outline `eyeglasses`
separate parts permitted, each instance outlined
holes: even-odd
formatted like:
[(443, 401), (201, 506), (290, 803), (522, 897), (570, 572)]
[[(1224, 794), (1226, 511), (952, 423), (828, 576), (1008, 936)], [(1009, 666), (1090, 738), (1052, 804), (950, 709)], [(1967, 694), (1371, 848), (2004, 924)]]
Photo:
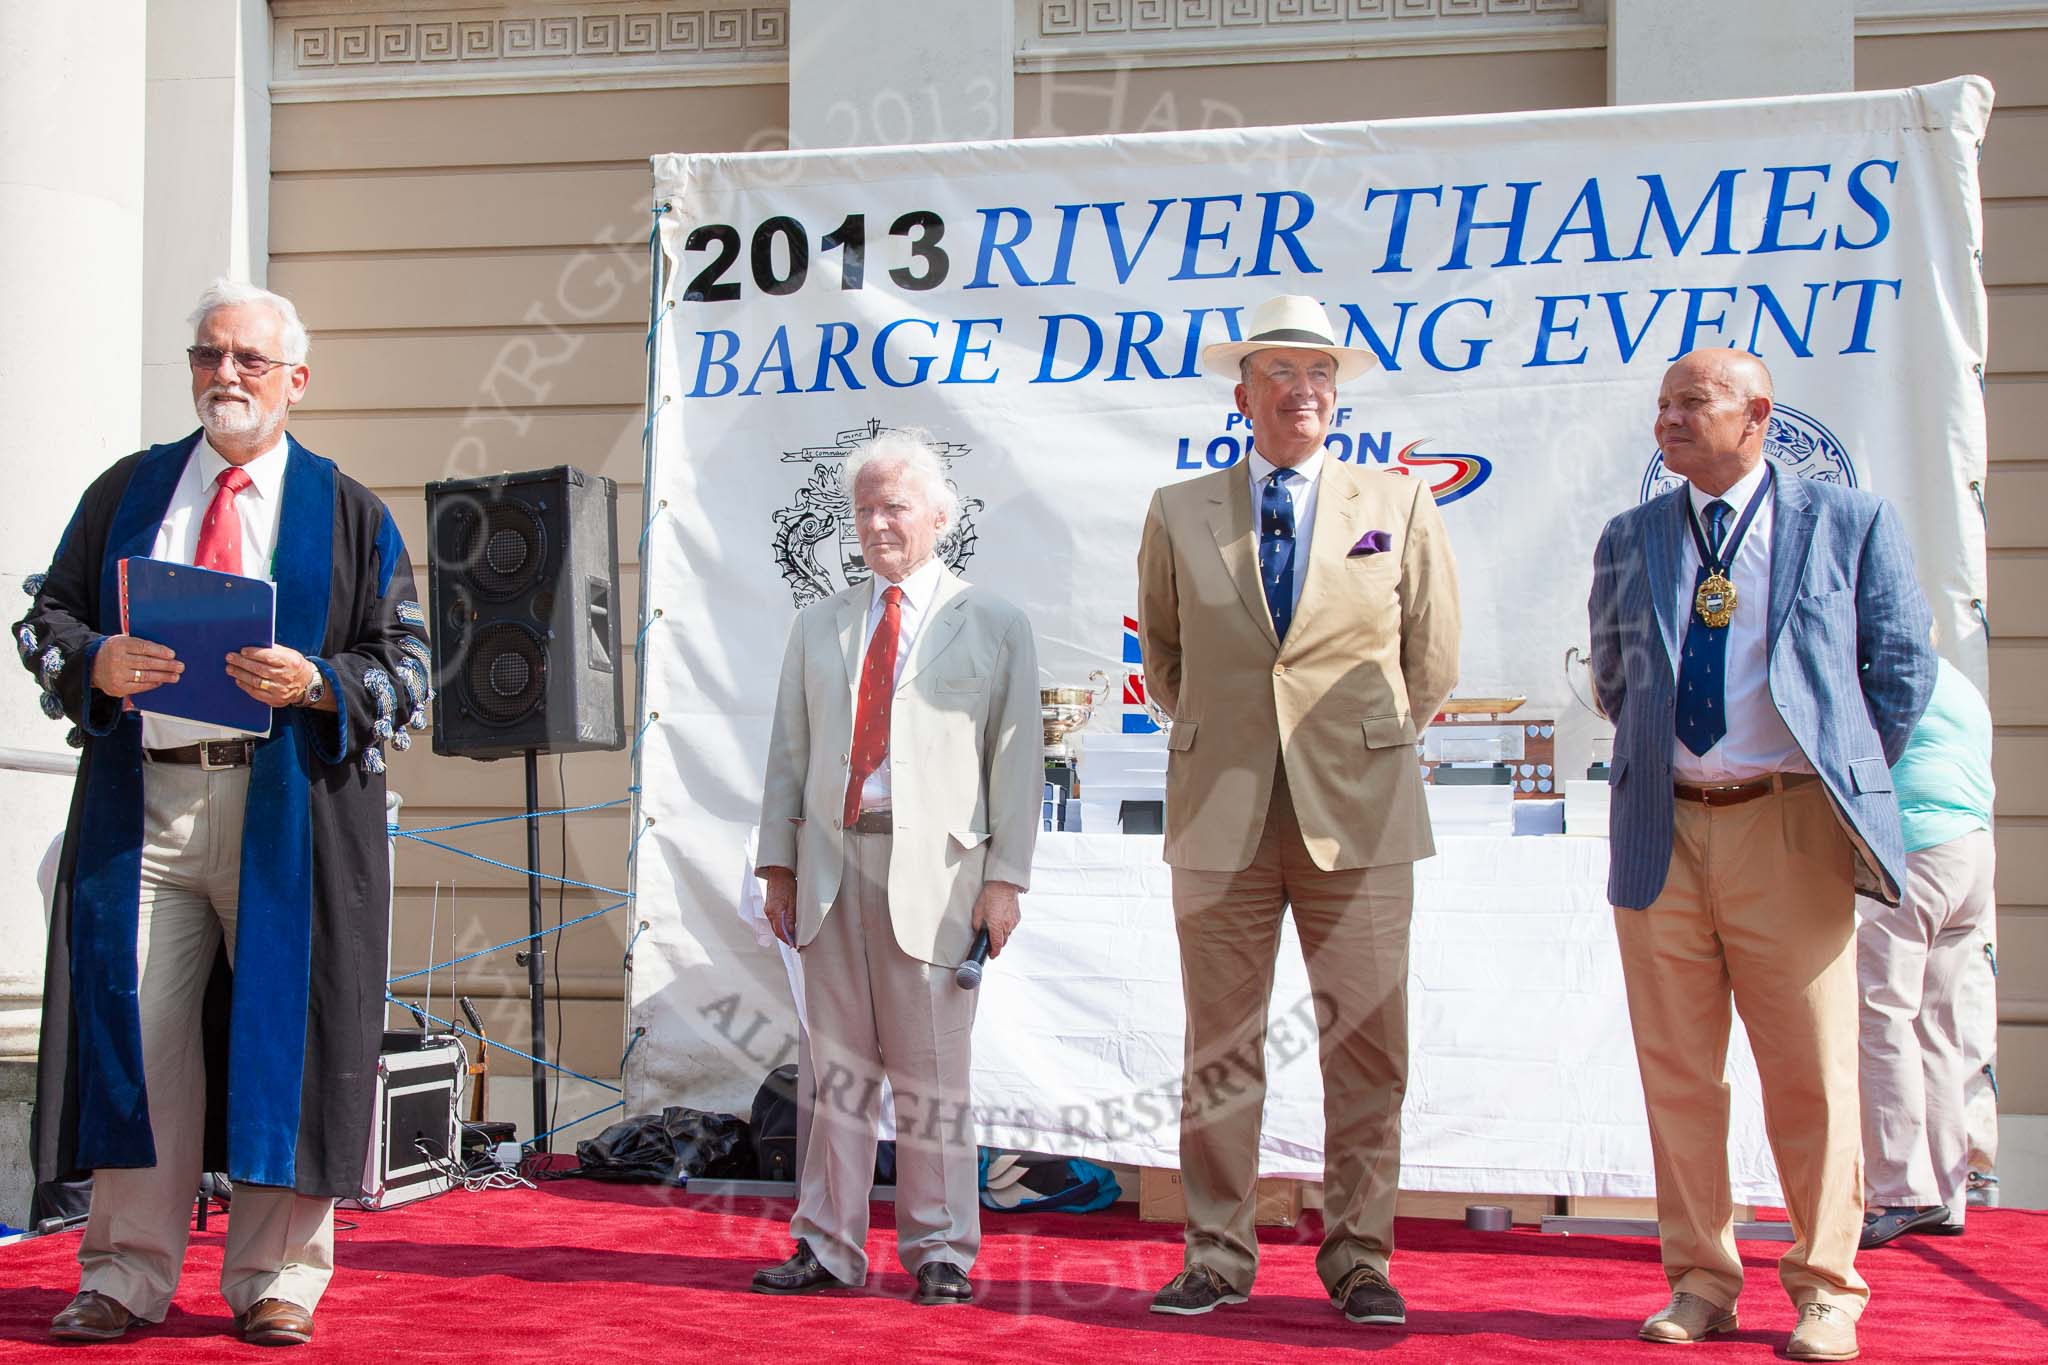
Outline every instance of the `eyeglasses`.
[(238, 374), (252, 378), (259, 378), (274, 368), (290, 362), (271, 358), (254, 351), (235, 350), (231, 351), (207, 345), (193, 345), (187, 349), (188, 361), (194, 370), (204, 373), (216, 370), (223, 359), (231, 357)]

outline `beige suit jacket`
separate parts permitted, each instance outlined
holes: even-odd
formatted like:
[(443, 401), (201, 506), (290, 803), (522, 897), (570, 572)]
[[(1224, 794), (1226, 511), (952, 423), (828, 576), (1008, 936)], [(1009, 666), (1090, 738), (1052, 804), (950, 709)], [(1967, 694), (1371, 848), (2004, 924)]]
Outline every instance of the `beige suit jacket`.
[[(1165, 858), (1173, 866), (1212, 871), (1239, 871), (1252, 861), (1271, 797), (1277, 757), (1284, 759), (1287, 780), (1309, 855), (1325, 871), (1424, 859), (1434, 851), (1415, 742), (1448, 695), (1457, 675), (1460, 610), (1455, 564), (1440, 515), (1424, 479), (1363, 470), (1325, 458), (1306, 578), (1284, 645), (1277, 637), (1258, 577), (1258, 537), (1247, 472), (1241, 465), (1157, 490), (1150, 507), (1139, 552), (1140, 622), (1147, 694), (1171, 715)], [(1371, 530), (1386, 531), (1391, 543), (1385, 552), (1352, 556), (1353, 546)]]
[[(1043, 772), (1035, 641), (1027, 618), (1012, 604), (944, 573), (891, 700), (889, 749), (894, 831), (888, 891), (896, 942), (912, 958), (947, 967), (961, 962), (970, 946), (972, 906), (986, 880), (1027, 886), (1042, 808)], [(790, 633), (775, 706), (756, 857), (757, 868), (791, 867), (797, 874), (796, 930), (799, 947), (815, 938), (840, 889), (844, 849), (841, 824), (870, 586), (865, 582), (801, 610)]]

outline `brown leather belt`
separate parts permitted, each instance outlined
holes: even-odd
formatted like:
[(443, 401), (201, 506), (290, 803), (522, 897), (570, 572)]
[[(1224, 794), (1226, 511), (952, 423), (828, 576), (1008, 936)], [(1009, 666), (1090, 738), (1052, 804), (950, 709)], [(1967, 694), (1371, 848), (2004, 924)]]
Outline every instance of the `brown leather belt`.
[(864, 834), (893, 834), (893, 815), (891, 809), (863, 810), (851, 828), (852, 832)]
[(1817, 780), (1814, 774), (1789, 773), (1771, 775), (1733, 784), (1703, 785), (1674, 782), (1675, 798), (1713, 807), (1722, 807), (1741, 804), (1778, 791), (1798, 787)]
[(149, 749), (145, 751), (151, 762), (199, 766), (203, 770), (211, 771), (248, 766), (253, 754), (254, 740), (244, 739), (205, 741), (168, 749)]

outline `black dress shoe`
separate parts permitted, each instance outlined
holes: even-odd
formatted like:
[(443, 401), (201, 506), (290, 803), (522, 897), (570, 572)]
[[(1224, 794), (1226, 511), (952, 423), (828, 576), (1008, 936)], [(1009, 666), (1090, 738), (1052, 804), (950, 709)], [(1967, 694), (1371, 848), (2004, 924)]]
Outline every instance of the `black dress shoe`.
[(757, 1271), (752, 1278), (752, 1292), (782, 1295), (803, 1294), (848, 1286), (819, 1263), (804, 1240), (799, 1239), (796, 1244), (796, 1253), (783, 1263)]
[(958, 1266), (948, 1262), (931, 1262), (920, 1267), (917, 1273), (918, 1285), (913, 1302), (922, 1305), (963, 1305), (972, 1302), (973, 1289), (967, 1276)]
[(1921, 1207), (1890, 1207), (1866, 1212), (1859, 1242), (1859, 1249), (1869, 1249), (1885, 1245), (1902, 1235), (1919, 1232), (1944, 1232), (1949, 1220), (1949, 1211), (1945, 1204)]

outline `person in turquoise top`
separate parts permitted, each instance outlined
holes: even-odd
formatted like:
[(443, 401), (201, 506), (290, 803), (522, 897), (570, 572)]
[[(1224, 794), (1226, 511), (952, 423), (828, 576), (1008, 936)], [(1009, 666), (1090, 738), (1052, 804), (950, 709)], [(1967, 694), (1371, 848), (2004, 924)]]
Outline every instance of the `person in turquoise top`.
[(1965, 1046), (1961, 1005), (1970, 971), (1983, 969), (1982, 947), (1994, 923), (1992, 721), (1984, 699), (1964, 675), (1944, 659), (1929, 704), (1892, 771), (1904, 836), (1908, 881), (1898, 907), (1859, 900), (1858, 958), (1862, 992), (1860, 1058), (1866, 1211), (1861, 1247), (1881, 1246), (1906, 1233), (1962, 1234), (1970, 1154), (1964, 1095), (1973, 1064)]

